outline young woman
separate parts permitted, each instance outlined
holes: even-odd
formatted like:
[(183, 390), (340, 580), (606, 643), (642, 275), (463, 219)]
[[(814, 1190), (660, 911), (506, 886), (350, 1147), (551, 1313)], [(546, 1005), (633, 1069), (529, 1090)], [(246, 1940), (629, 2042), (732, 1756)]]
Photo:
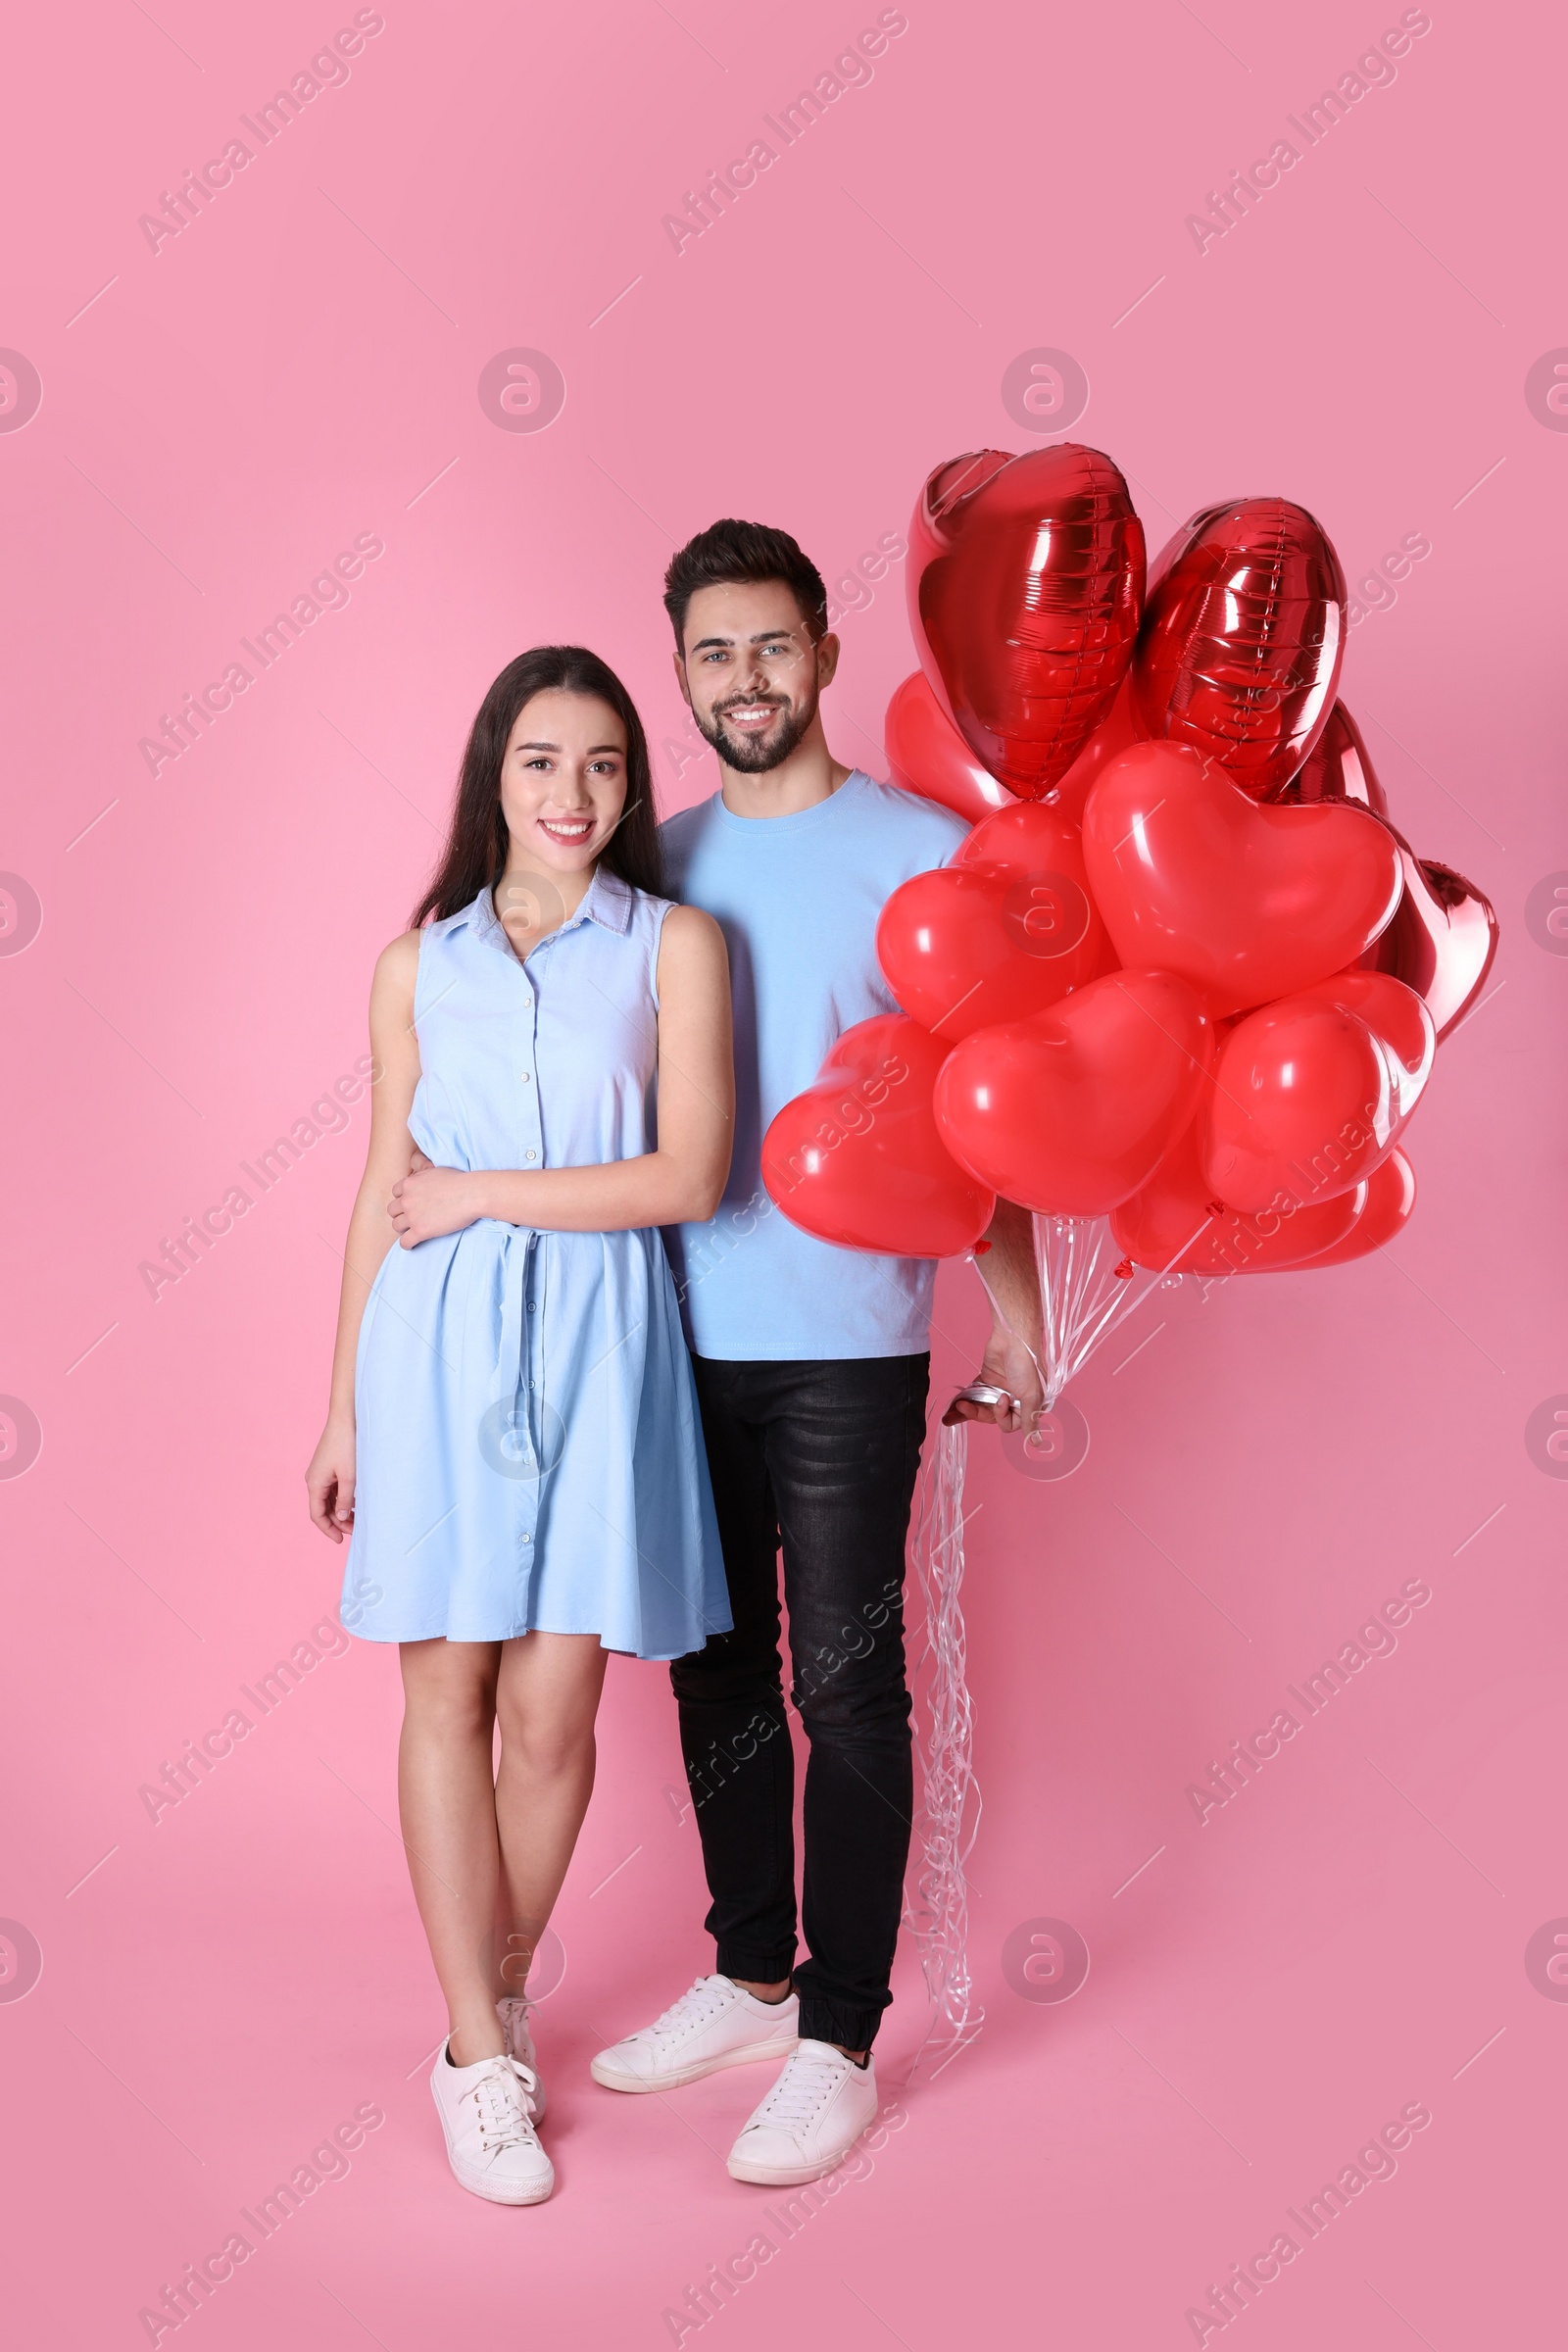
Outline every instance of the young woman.
[(378, 958), (369, 1004), (376, 1082), (368, 1164), (350, 1223), (327, 1423), (307, 1474), (312, 1518), (347, 1554), (343, 1621), (365, 1639), (400, 1643), (406, 1706), (399, 1761), (400, 1811), (414, 1887), (450, 2021), (431, 2082), (455, 2175), (467, 2189), (503, 2204), (541, 2202), (555, 2179), (534, 2128), (545, 2111), (522, 1988), (583, 1821), (595, 1772), (594, 1721), (609, 1650), (667, 1661), (732, 1625), (691, 1375), (659, 1227), (714, 1214), (729, 1166), (733, 1102), (727, 962), (717, 924), (658, 896), (659, 854), (645, 734), (625, 687), (583, 648), (545, 647), (520, 656), (494, 681), (472, 725), (444, 859), (408, 931)]

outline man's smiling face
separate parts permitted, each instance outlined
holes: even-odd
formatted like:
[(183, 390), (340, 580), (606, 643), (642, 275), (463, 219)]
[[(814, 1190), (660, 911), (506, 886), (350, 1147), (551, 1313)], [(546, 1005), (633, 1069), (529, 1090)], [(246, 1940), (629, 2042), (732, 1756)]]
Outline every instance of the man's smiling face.
[(760, 775), (779, 766), (795, 750), (815, 719), (821, 689), (833, 678), (839, 642), (831, 633), (815, 640), (791, 589), (782, 582), (725, 583), (698, 590), (688, 604), (683, 630), (684, 657), (676, 656), (677, 671), (699, 730), (731, 770)]

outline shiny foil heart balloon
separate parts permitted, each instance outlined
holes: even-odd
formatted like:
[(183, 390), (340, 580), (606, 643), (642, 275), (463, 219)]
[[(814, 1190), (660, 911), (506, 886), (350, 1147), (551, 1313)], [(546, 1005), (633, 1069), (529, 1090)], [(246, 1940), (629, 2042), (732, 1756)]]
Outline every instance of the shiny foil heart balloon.
[(981, 764), (944, 711), (922, 670), (914, 672), (895, 690), (884, 718), (884, 744), (891, 780), (901, 788), (939, 803), (973, 823), (998, 808), (1013, 805), (1015, 796)]
[(1495, 955), (1499, 930), (1492, 905), (1474, 885), (1446, 865), (1418, 858), (1397, 834), (1403, 888), (1393, 919), (1362, 959), (1367, 966), (1391, 974), (1420, 995), (1431, 1012), (1439, 1043), (1448, 1036), (1481, 994)]
[(1304, 1205), (1348, 1191), (1370, 1176), (1390, 1154), (1431, 1072), (1436, 1042), (1431, 1017), (1416, 994), (1385, 975), (1352, 970), (1262, 1007), (1231, 1027), (1220, 1044), (1213, 1082), (1200, 1112), (1200, 1158), (1205, 1182), (1228, 1207), (1256, 1213), (1292, 1196)]
[(1021, 797), (1039, 798), (1059, 783), (1114, 701), (1129, 662), (1142, 610), (1146, 555), (1143, 530), (1121, 474), (1105, 456), (1065, 442), (1011, 458), (995, 450), (974, 453), (938, 468), (924, 485), (910, 525), (907, 575), (911, 623), (921, 664), (949, 717), (986, 768)]
[(933, 1084), (949, 1050), (903, 1015), (883, 1015), (856, 1024), (836, 1041), (811, 1087), (783, 1107), (769, 1126), (762, 1144), (761, 1174), (769, 1197), (790, 1220), (822, 1241), (876, 1253), (936, 1259), (967, 1250), (983, 1235), (994, 1214), (994, 1195), (956, 1163), (938, 1134), (932, 1104)]
[(1123, 966), (1177, 973), (1199, 991), (1214, 1018), (1296, 992), (1356, 960), (1387, 924), (1399, 899), (1399, 851), (1391, 832), (1367, 811), (1341, 803), (1294, 807), (1255, 804), (1215, 762), (1185, 747), (1151, 741), (1110, 760), (1089, 794), (1081, 829), (1091, 891)]
[(1235, 1273), (1289, 1269), (1306, 1262), (1351, 1234), (1369, 1190), (1364, 1185), (1321, 1202), (1301, 1205), (1290, 1198), (1267, 1211), (1250, 1215), (1227, 1207), (1212, 1197), (1200, 1163), (1198, 1124), (1195, 1120), (1176, 1141), (1149, 1182), (1110, 1214), (1110, 1230), (1116, 1244), (1134, 1263), (1152, 1271), (1193, 1273), (1216, 1278)]
[(1332, 706), (1326, 725), (1300, 767), (1277, 797), (1287, 803), (1303, 804), (1324, 801), (1346, 801), (1359, 806), (1386, 819), (1389, 801), (1378, 779), (1358, 727), (1343, 703), (1337, 700)]
[(1291, 781), (1329, 718), (1344, 646), (1346, 587), (1338, 558), (1322, 526), (1304, 509), (1273, 497), (1240, 500), (1197, 513), (1165, 547), (1152, 569), (1144, 622), (1134, 662), (1134, 687), (1148, 732), (1193, 746), (1218, 760), (1237, 784), (1256, 799), (1269, 799)]
[(1089, 899), (1079, 829), (1049, 805), (1016, 801), (976, 825), (948, 867), (917, 875), (891, 894), (877, 925), (876, 948), (881, 969), (901, 1006), (933, 1034), (951, 1044), (980, 1028), (1041, 1010), (1099, 972), (1106, 945), (1104, 930)]
[(1479, 997), (1495, 954), (1498, 932), (1494, 908), (1477, 887), (1446, 865), (1419, 859), (1390, 819), (1388, 804), (1359, 732), (1344, 704), (1336, 701), (1325, 731), (1298, 773), (1280, 797), (1286, 803), (1340, 800), (1360, 804), (1388, 822), (1400, 848), (1403, 885), (1400, 901), (1389, 925), (1362, 958), (1366, 968), (1387, 972), (1416, 991), (1429, 1005), (1441, 1043)]
[(1413, 1208), (1417, 1192), (1413, 1170), (1403, 1151), (1396, 1146), (1388, 1158), (1375, 1170), (1364, 1188), (1365, 1198), (1349, 1232), (1339, 1242), (1312, 1257), (1312, 1267), (1349, 1262), (1381, 1249), (1404, 1227)]
[(1189, 1122), (1211, 1058), (1211, 1032), (1194, 993), (1178, 980), (1156, 973), (1121, 971), (1091, 983), (1044, 1013), (976, 1032), (956, 1047), (944, 1064), (934, 1095), (940, 1134), (962, 1166), (1004, 1198), (1039, 1212), (1087, 1217), (1107, 1211), (1146, 1181), (1178, 1132)]

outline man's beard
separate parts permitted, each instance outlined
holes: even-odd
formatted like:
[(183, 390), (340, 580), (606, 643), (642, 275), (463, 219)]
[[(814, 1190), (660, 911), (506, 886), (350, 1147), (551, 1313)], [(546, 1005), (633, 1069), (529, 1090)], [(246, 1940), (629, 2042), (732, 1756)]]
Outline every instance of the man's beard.
[[(692, 714), (702, 736), (733, 771), (752, 774), (767, 773), (784, 762), (799, 745), (816, 715), (818, 697), (814, 690), (808, 701), (785, 717), (776, 734), (764, 739), (732, 736), (722, 730), (722, 710), (707, 720), (694, 710)], [(774, 699), (752, 697), (751, 702)], [(742, 699), (734, 707), (745, 707)]]

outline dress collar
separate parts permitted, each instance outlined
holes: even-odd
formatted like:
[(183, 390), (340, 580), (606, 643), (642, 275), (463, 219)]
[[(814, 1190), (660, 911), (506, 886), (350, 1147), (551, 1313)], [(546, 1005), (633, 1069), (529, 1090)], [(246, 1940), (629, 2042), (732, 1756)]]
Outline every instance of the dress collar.
[[(558, 938), (589, 921), (622, 937), (629, 931), (636, 893), (634, 888), (601, 863), (597, 868), (578, 909), (545, 939)], [(478, 939), (511, 956), (514, 951), (494, 906), (493, 888), (487, 886), (470, 905), (452, 917), (442, 926), (450, 934), (467, 924)]]

